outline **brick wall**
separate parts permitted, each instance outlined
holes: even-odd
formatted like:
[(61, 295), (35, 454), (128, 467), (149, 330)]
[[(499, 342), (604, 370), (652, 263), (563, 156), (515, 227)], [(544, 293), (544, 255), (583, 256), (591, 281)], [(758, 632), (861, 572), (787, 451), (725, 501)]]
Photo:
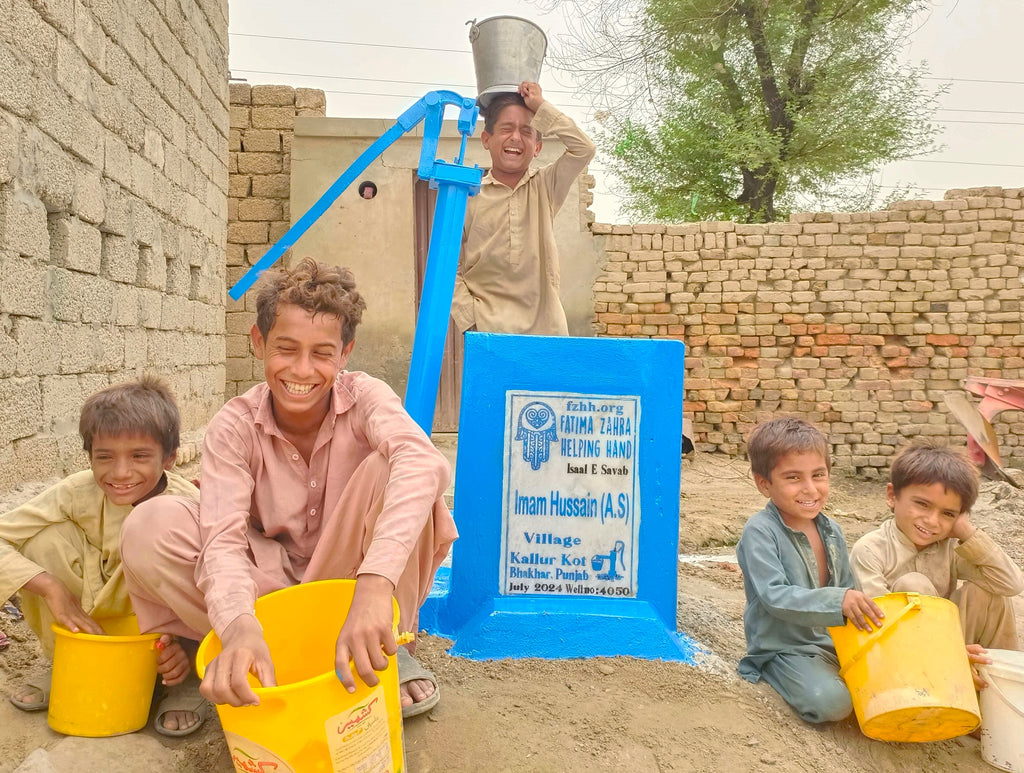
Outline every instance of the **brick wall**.
[[(782, 412), (815, 421), (829, 436), (838, 466), (870, 475), (883, 474), (898, 444), (915, 435), (930, 435), (961, 444), (965, 434), (945, 408), (942, 395), (960, 390), (967, 375), (1024, 378), (1024, 334), (1021, 323), (1021, 270), (1024, 265), (1024, 196), (1021, 189), (981, 188), (948, 191), (943, 201), (907, 201), (880, 212), (795, 214), (790, 222), (760, 225), (714, 222), (674, 225), (592, 226), (608, 255), (604, 271), (595, 284), (595, 330), (599, 335), (676, 338), (687, 343), (685, 411), (694, 421), (697, 449), (735, 454), (743, 449), (746, 435), (758, 421)], [(1002, 413), (994, 423), (1005, 460), (1024, 463), (1024, 411)]]
[[(229, 183), (227, 247), (227, 278), (229, 287), (245, 273), (290, 226), (289, 215), (291, 146), (295, 116), (325, 116), (326, 107), (324, 91), (273, 85), (258, 85), (236, 82), (230, 84), (231, 119), (229, 145)], [(248, 334), (255, 321), (255, 293), (250, 291), (238, 302), (228, 299), (225, 320), (226, 331), (225, 392), (227, 398), (240, 394), (263, 379), (262, 364), (252, 357)]]
[(110, 0), (85, 4), (71, 0), (0, 0), (0, 491), (26, 479), (40, 479), (81, 467), (84, 462), (77, 433), (77, 416), (84, 397), (98, 388), (151, 371), (166, 375), (177, 394), (186, 430), (198, 431), (221, 403), (223, 392), (223, 306), (227, 187), (227, 0)]

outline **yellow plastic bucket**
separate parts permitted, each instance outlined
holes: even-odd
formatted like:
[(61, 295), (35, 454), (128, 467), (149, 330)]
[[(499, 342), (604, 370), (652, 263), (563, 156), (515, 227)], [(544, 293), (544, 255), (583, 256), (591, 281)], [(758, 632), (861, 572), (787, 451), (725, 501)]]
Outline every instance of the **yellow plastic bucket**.
[[(370, 688), (355, 673), (356, 691), (349, 695), (335, 673), (335, 648), (338, 635), (352, 601), (355, 580), (326, 580), (292, 586), (259, 598), (254, 606), (274, 663), (277, 687), (263, 688), (251, 674), (250, 679), (261, 705), (237, 708), (226, 704), (216, 706), (236, 772), (243, 773), (273, 769), (277, 773), (400, 773), (405, 769), (400, 698), (396, 658), (391, 655), (386, 671), (378, 672), (379, 684)], [(212, 632), (202, 641), (197, 654), (197, 672), (202, 678), (210, 662), (221, 652), (221, 640)], [(393, 600), (395, 632), (398, 624), (398, 605)]]
[(840, 673), (850, 691), (854, 710), (862, 732), (867, 736), (878, 740), (904, 742), (923, 742), (943, 740), (959, 736), (974, 730), (980, 723), (979, 707), (962, 635), (957, 606), (947, 599), (910, 593), (894, 593), (874, 599), (886, 614), (882, 627), (869, 633), (857, 629), (848, 621), (845, 626), (829, 628), (841, 666)]
[(108, 635), (97, 635), (73, 632), (56, 623), (50, 627), (56, 633), (48, 722), (53, 730), (68, 735), (91, 737), (106, 737), (137, 731), (147, 724), (157, 673), (157, 651), (155, 645), (160, 634), (140, 634), (136, 617), (132, 615), (96, 620)]

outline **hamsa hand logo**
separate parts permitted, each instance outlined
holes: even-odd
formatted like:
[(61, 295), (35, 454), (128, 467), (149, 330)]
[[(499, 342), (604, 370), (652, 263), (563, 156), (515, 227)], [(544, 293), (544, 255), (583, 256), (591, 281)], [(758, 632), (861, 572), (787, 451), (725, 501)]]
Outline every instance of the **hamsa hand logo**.
[(545, 403), (534, 401), (526, 405), (520, 412), (515, 440), (524, 442), (522, 452), (524, 461), (529, 462), (533, 470), (538, 470), (542, 464), (550, 459), (550, 443), (557, 441), (556, 418), (555, 414), (551, 407)]

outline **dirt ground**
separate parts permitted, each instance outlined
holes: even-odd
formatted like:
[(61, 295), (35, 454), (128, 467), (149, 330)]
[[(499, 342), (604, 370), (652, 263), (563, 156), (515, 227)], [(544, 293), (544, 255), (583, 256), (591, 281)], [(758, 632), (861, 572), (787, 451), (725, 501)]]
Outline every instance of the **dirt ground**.
[[(745, 462), (718, 456), (698, 455), (683, 461), (683, 493), (680, 504), (679, 627), (708, 650), (699, 667), (624, 658), (559, 661), (529, 660), (474, 662), (448, 656), (446, 640), (423, 636), (418, 655), (437, 674), (443, 691), (443, 701), (431, 715), (409, 721), (404, 732), (409, 771), (415, 773), (434, 771), (813, 771), (823, 773), (865, 771), (992, 771), (980, 758), (978, 741), (968, 737), (932, 744), (888, 744), (862, 737), (854, 719), (818, 728), (801, 722), (768, 686), (745, 683), (735, 674), (736, 662), (744, 654), (742, 581), (734, 560), (734, 547), (746, 518), (763, 505)], [(1020, 563), (1024, 561), (1024, 492), (1004, 483), (986, 483), (973, 517)], [(849, 479), (835, 471), (828, 512), (839, 521), (850, 544), (887, 516), (881, 484)], [(19, 713), (4, 700), (0, 706), (0, 773), (11, 771), (36, 747), (52, 747), (62, 738), (47, 728), (44, 716)], [(176, 741), (151, 734), (173, 753), (174, 769), (185, 773), (232, 770), (217, 720), (213, 716), (195, 737)], [(16, 639), (0, 657), (0, 691), (6, 693), (35, 666), (39, 654), (26, 627), (0, 613), (0, 628)], [(121, 771), (140, 770), (127, 758)], [(1018, 603), (1018, 621), (1024, 617), (1024, 603)]]

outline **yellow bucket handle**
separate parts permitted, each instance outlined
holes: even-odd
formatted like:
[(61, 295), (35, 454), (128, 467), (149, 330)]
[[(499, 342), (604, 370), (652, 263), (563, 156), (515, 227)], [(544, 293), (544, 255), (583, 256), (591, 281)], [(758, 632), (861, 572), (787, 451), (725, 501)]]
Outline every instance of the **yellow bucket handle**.
[(919, 594), (913, 593), (907, 593), (907, 605), (893, 616), (886, 619), (881, 627), (869, 635), (848, 662), (840, 668), (839, 677), (845, 678), (846, 673), (864, 656), (866, 652), (894, 629), (899, 620), (911, 611), (920, 609), (921, 603)]

